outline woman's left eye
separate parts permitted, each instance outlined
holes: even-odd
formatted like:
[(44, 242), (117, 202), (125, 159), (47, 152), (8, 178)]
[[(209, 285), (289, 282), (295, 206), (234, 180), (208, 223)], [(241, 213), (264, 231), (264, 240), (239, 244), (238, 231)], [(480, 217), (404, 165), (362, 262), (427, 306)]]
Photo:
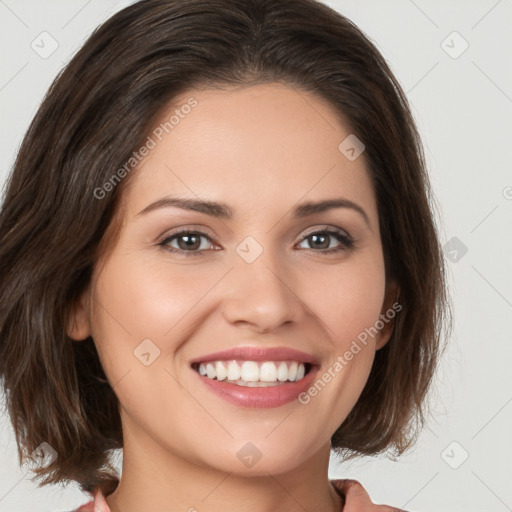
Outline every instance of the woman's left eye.
[[(167, 237), (157, 245), (163, 246), (167, 250), (171, 252), (184, 254), (187, 256), (198, 256), (206, 250), (212, 247), (211, 239), (207, 234), (197, 231), (181, 231)], [(323, 230), (310, 233), (302, 239), (301, 244), (305, 242), (318, 246), (308, 250), (323, 254), (349, 250), (354, 246), (354, 240), (347, 234), (341, 231), (329, 230)], [(336, 246), (332, 246), (331, 241), (334, 238), (340, 243)], [(207, 239), (210, 243), (202, 244), (201, 239)], [(176, 242), (178, 245), (171, 245)]]
[[(333, 253), (345, 250), (345, 251), (351, 249), (354, 245), (354, 240), (348, 235), (341, 231), (332, 230), (315, 231), (304, 237), (301, 243), (306, 242), (317, 244), (318, 251), (324, 254), (329, 253)], [(329, 238), (334, 238), (341, 244), (333, 248), (330, 244)], [(325, 247), (325, 242), (327, 239), (327, 247)], [(319, 245), (323, 247), (318, 247)]]

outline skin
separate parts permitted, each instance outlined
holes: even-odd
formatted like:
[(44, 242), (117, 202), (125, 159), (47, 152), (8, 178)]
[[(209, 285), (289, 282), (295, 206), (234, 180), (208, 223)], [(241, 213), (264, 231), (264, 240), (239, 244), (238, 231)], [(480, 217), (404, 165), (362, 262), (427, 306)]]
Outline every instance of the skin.
[[(123, 475), (118, 489), (106, 499), (112, 512), (148, 510), (221, 511), (235, 509), (246, 512), (325, 510), (341, 510), (341, 502), (328, 480), (330, 438), (354, 406), (368, 378), (376, 351), (390, 339), (392, 324), (386, 324), (307, 406), (295, 401), (279, 407), (249, 409), (229, 403), (206, 389), (188, 362), (193, 358), (238, 346), (285, 346), (313, 354), (319, 359), (321, 376), (365, 328), (371, 327), (392, 304), (395, 290), (386, 282), (376, 199), (363, 155), (351, 162), (337, 148), (351, 132), (328, 102), (315, 95), (281, 84), (262, 84), (243, 87), (187, 91), (161, 117), (165, 120), (192, 96), (199, 102), (157, 145), (134, 172), (117, 217), (123, 223), (118, 239), (95, 269), (90, 286), (75, 310), (68, 332), (76, 341), (92, 335), (107, 376), (119, 400), (124, 436)], [(227, 203), (235, 211), (232, 219), (220, 219), (170, 206), (138, 215), (148, 205), (169, 194)], [(342, 196), (362, 206), (370, 224), (354, 209), (340, 208), (294, 220), (290, 212), (297, 202), (322, 200)], [(187, 256), (183, 237), (167, 243), (182, 254), (171, 253), (157, 243), (178, 228), (202, 231), (207, 235), (194, 250), (201, 255)], [(333, 236), (316, 243), (305, 237), (328, 227), (347, 233), (355, 240), (355, 248), (324, 255), (322, 249), (344, 246)], [(149, 339), (160, 349), (160, 356), (146, 367), (133, 354), (143, 339)], [(249, 264), (235, 250), (248, 235), (257, 240), (264, 252)], [(248, 469), (236, 454), (249, 441), (261, 451), (261, 459)]]

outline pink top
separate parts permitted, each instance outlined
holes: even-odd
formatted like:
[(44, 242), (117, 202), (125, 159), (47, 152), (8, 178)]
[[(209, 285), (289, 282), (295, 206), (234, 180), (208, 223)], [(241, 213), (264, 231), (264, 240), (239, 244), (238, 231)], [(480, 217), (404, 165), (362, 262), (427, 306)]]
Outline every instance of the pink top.
[(109, 507), (101, 490), (98, 488), (93, 495), (93, 500), (85, 504), (78, 508), (75, 512), (111, 512)]
[[(338, 493), (343, 498), (344, 504), (340, 512), (360, 512), (364, 510), (364, 512), (386, 512), (392, 510), (399, 510), (402, 512), (407, 512), (401, 509), (392, 509), (382, 505), (377, 505), (373, 504), (368, 494), (360, 483), (354, 480), (341, 479), (331, 480), (331, 482)], [(99, 487), (93, 494), (93, 500), (78, 508), (75, 512), (112, 512), (106, 502), (105, 497)]]

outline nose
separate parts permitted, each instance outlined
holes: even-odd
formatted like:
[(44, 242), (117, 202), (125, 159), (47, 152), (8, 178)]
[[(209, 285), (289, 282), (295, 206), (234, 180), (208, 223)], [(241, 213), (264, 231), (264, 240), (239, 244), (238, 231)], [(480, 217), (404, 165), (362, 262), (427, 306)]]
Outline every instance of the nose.
[(294, 281), (290, 272), (284, 272), (283, 268), (261, 255), (255, 262), (247, 263), (241, 259), (235, 262), (235, 267), (228, 275), (225, 283), (224, 296), (222, 307), (224, 317), (228, 322), (237, 326), (244, 326), (260, 333), (270, 332), (287, 323), (299, 322), (304, 314), (304, 305), (294, 288)]

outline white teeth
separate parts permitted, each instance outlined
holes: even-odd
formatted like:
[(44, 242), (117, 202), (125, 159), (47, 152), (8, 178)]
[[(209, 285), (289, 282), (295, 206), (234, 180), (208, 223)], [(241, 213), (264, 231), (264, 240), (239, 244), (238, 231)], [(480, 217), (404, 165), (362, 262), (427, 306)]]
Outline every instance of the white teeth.
[(208, 378), (212, 379), (215, 378), (216, 374), (215, 372), (215, 368), (212, 363), (208, 363), (206, 366), (206, 370)]
[(272, 362), (264, 362), (259, 370), (259, 380), (265, 382), (275, 382), (277, 378), (277, 370), (276, 365)]
[(228, 363), (227, 378), (228, 380), (233, 381), (239, 380), (241, 375), (240, 368), (236, 361), (231, 361)]
[(263, 387), (275, 385), (279, 385), (287, 381), (294, 382), (302, 379), (305, 375), (305, 364), (294, 361), (280, 361), (276, 362), (272, 361), (259, 362), (251, 361), (213, 361), (199, 364), (198, 371), (202, 376), (243, 386), (256, 387)]
[(288, 380), (288, 368), (285, 362), (281, 362), (278, 367), (277, 370), (277, 377), (280, 382)]
[(298, 366), (297, 362), (292, 362), (288, 369), (288, 380), (295, 381), (296, 379)]
[(242, 380), (238, 380), (236, 381), (231, 383), (231, 384), (235, 384), (239, 386), (248, 387), (271, 387), (277, 385), (276, 383), (264, 382), (259, 381), (257, 382), (246, 382)]
[(227, 378), (227, 371), (224, 365), (220, 360), (216, 364), (215, 368), (216, 378), (221, 381)]
[(259, 368), (257, 363), (253, 361), (246, 361), (242, 364), (241, 371), (241, 380), (248, 382), (255, 382), (259, 380)]

